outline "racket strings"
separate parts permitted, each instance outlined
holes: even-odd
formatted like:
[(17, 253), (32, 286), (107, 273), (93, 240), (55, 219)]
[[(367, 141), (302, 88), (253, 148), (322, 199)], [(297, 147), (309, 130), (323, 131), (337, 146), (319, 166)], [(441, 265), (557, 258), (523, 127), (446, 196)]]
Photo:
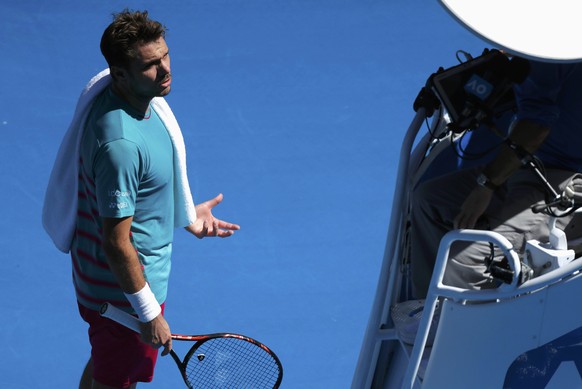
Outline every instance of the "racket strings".
[(192, 388), (273, 388), (279, 379), (280, 371), (279, 365), (270, 353), (259, 346), (248, 341), (235, 338), (213, 338), (200, 345), (190, 357), (185, 368), (187, 381)]

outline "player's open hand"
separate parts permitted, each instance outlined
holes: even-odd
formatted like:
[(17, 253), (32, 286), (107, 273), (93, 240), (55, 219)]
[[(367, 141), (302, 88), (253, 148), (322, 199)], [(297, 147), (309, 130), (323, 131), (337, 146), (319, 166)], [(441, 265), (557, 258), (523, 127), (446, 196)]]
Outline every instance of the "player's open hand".
[(205, 237), (219, 237), (223, 238), (231, 236), (235, 231), (240, 229), (239, 225), (228, 222), (215, 218), (212, 213), (212, 209), (222, 201), (224, 195), (220, 194), (212, 199), (196, 205), (196, 212), (197, 218), (195, 222), (184, 228), (197, 237), (201, 239)]

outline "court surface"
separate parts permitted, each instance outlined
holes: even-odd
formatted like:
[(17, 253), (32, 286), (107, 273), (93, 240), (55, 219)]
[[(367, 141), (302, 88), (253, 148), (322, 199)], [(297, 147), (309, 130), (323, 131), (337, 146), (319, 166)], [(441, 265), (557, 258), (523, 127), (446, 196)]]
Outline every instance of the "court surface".
[[(286, 370), (282, 388), (349, 388), (372, 302), (385, 243), (401, 139), (414, 114), (411, 104), (431, 72), (456, 64), (455, 51), (461, 48), (478, 56), (486, 45), (457, 24), (435, 0), (263, 0), (123, 1), (3, 1), (0, 7), (0, 34), (2, 89), (0, 96), (0, 242), (2, 309), (0, 320), (0, 387), (9, 389), (32, 388), (75, 388), (89, 353), (86, 328), (76, 312), (69, 257), (55, 249), (40, 223), (44, 192), (57, 148), (72, 116), (79, 93), (90, 78), (106, 66), (98, 48), (100, 36), (114, 12), (124, 7), (149, 10), (152, 17), (167, 24), (174, 84), (168, 100), (182, 128), (187, 146), (190, 181), (196, 201), (204, 201), (221, 192), (226, 196), (214, 215), (240, 224), (242, 228), (232, 239), (198, 239), (176, 230), (173, 269), (166, 315), (174, 333), (240, 332), (263, 341), (278, 354)], [(182, 381), (169, 357), (159, 360), (154, 383), (142, 387), (179, 389)]]

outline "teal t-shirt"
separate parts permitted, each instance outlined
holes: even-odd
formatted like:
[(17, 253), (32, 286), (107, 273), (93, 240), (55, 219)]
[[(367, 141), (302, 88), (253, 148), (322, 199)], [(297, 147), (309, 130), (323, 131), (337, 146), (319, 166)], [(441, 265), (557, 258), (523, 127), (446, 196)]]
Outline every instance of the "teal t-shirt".
[(131, 239), (143, 267), (145, 277), (160, 304), (166, 300), (168, 279), (171, 266), (171, 256), (174, 224), (173, 167), (173, 147), (168, 132), (154, 110), (145, 117), (135, 112), (133, 108), (107, 88), (94, 102), (86, 123), (80, 147), (79, 201), (76, 231), (71, 252), (73, 263), (73, 275), (78, 301), (84, 306), (97, 310), (103, 302), (110, 302), (131, 313), (131, 308), (109, 268), (105, 254), (101, 248), (102, 230), (102, 218), (120, 218), (132, 216)]

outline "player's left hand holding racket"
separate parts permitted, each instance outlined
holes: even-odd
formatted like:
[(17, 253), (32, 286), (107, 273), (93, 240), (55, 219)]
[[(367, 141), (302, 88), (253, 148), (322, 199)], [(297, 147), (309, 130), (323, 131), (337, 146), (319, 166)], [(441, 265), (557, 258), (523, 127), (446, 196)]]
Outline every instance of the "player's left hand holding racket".
[[(234, 388), (252, 388), (256, 389), (269, 388), (279, 388), (283, 374), (282, 366), (277, 356), (268, 347), (253, 339), (242, 335), (226, 333), (218, 333), (206, 335), (182, 335), (172, 334), (172, 339), (182, 341), (192, 341), (197, 342), (190, 348), (182, 361), (172, 349), (170, 354), (176, 363), (188, 388), (211, 388), (215, 387)], [(140, 328), (138, 319), (106, 302), (101, 308), (101, 315), (111, 319), (139, 333)]]

